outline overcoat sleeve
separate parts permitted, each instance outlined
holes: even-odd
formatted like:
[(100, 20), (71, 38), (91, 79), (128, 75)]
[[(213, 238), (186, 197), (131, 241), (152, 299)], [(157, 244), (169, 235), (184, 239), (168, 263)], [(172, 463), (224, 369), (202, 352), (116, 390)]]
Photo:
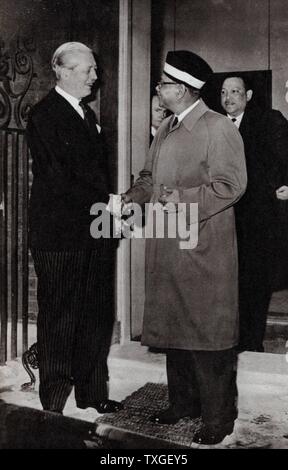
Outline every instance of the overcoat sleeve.
[(132, 201), (139, 204), (143, 204), (150, 201), (153, 190), (153, 181), (152, 174), (153, 162), (153, 158), (156, 146), (157, 139), (160, 134), (156, 135), (153, 140), (148, 153), (143, 170), (140, 171), (139, 176), (135, 183), (135, 184), (125, 193), (131, 197)]

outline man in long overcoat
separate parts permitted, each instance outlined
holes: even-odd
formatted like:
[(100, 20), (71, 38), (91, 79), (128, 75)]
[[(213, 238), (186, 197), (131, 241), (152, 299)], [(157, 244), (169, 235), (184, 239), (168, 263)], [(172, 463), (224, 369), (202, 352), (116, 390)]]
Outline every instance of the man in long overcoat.
[[(233, 206), (245, 191), (246, 183), (246, 170), (243, 143), (239, 132), (227, 118), (210, 110), (199, 97), (199, 91), (212, 71), (209, 65), (197, 55), (188, 51), (176, 51), (168, 53), (161, 80), (157, 87), (161, 103), (175, 114), (163, 121), (153, 141), (145, 166), (135, 184), (123, 197), (124, 203), (134, 202), (138, 203), (155, 202), (175, 204), (179, 209), (179, 203), (186, 203), (188, 210), (191, 203), (198, 203), (199, 232), (198, 245), (192, 249), (181, 249), (179, 237), (152, 238), (146, 241), (146, 295), (142, 344), (167, 349), (167, 371), (170, 407), (150, 419), (157, 423), (168, 424), (177, 422), (183, 416), (197, 417), (202, 416), (203, 426), (192, 440), (206, 444), (215, 444), (232, 432), (237, 412), (236, 399), (237, 395), (235, 359), (235, 347), (238, 341), (238, 326), (237, 245)], [(187, 215), (187, 227), (197, 221)], [(168, 218), (170, 211), (164, 212)]]
[[(221, 102), (223, 108), (239, 130), (244, 142), (248, 181), (246, 193), (235, 206), (236, 225), (239, 255), (239, 312), (240, 326), (239, 351), (246, 350), (261, 352), (265, 351), (263, 344), (265, 334), (267, 313), (273, 290), (282, 284), (281, 276), (287, 273), (286, 262), (287, 244), (286, 230), (287, 222), (287, 210), (286, 203), (277, 199), (276, 190), (286, 183), (287, 175), (288, 135), (288, 122), (278, 110), (260, 109), (253, 104), (253, 91), (251, 85), (243, 76), (235, 74), (229, 74), (223, 83), (221, 93)], [(285, 266), (281, 267), (284, 260)]]

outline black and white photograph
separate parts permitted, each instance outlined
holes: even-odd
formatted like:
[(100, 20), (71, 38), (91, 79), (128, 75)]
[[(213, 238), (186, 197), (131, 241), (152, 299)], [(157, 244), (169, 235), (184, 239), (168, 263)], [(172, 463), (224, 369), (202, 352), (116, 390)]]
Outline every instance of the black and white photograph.
[(0, 449), (96, 450), (94, 462), (103, 465), (191, 465), (198, 450), (250, 450), (288, 449), (288, 5), (287, 0), (0, 0)]

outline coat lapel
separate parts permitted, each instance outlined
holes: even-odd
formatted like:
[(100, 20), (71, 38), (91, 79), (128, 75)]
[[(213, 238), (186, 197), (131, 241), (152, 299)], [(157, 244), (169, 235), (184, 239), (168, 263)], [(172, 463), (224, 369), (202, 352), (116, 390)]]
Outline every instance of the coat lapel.
[(171, 132), (173, 132), (179, 128), (182, 123), (190, 133), (194, 126), (197, 122), (209, 109), (205, 104), (201, 98), (199, 102), (196, 107), (189, 112), (182, 121), (178, 122), (178, 124), (172, 127), (172, 123), (174, 119), (174, 115), (172, 115), (170, 119), (167, 121), (166, 130), (166, 135)]
[(239, 127), (239, 131), (243, 139), (244, 143), (246, 142), (250, 143), (251, 128), (253, 129), (253, 127), (251, 127), (251, 120), (250, 117), (251, 117), (248, 111), (245, 111)]
[(201, 98), (200, 101), (198, 105), (189, 113), (185, 117), (182, 121), (187, 130), (191, 132), (191, 131), (197, 122), (209, 109), (203, 101)]
[[(53, 89), (50, 93), (51, 93), (51, 97), (56, 107), (55, 112), (59, 113), (63, 119), (67, 121), (71, 126), (71, 132), (73, 132), (73, 128), (75, 128), (75, 132), (80, 132), (78, 131), (84, 132), (87, 136), (91, 138), (96, 136), (92, 136), (86, 123), (83, 118), (82, 118), (68, 101)], [(95, 135), (97, 132), (95, 130)]]

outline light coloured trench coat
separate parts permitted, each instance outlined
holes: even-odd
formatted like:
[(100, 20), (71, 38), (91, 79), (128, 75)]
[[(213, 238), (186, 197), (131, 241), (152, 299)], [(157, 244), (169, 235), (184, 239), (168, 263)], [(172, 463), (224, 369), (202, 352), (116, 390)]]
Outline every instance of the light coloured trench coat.
[[(142, 343), (154, 347), (193, 350), (223, 350), (236, 346), (238, 338), (238, 276), (237, 245), (233, 205), (245, 191), (247, 180), (243, 142), (235, 125), (226, 117), (212, 111), (201, 101), (175, 128), (171, 129), (171, 117), (164, 120), (155, 137), (149, 152), (145, 166), (135, 184), (128, 192), (134, 201), (140, 204), (158, 201), (161, 184), (179, 191), (180, 203), (198, 203), (198, 243), (194, 249), (180, 249), (179, 238), (152, 238), (146, 240), (146, 295), (142, 339)], [(188, 216), (189, 210), (187, 205), (186, 229), (197, 220)], [(149, 214), (148, 225), (153, 220)]]

